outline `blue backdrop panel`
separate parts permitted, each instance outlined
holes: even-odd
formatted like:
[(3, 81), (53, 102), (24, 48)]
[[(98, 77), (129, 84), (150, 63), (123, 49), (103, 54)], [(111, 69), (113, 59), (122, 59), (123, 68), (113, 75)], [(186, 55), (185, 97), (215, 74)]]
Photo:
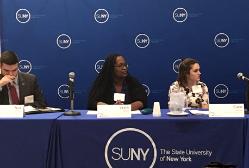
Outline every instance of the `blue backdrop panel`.
[(39, 78), (39, 82), (49, 105), (69, 108), (67, 96), (68, 91), (66, 86), (69, 72), (73, 70), (76, 74), (76, 108), (85, 108), (89, 89), (97, 74), (95, 65), (98, 71), (102, 64), (98, 61), (104, 59), (108, 53), (121, 53), (126, 57), (129, 64), (129, 72), (138, 78), (140, 82), (147, 86), (150, 107), (154, 101), (160, 101), (163, 108), (167, 107), (167, 94), (169, 86), (177, 77), (177, 60), (186, 57), (192, 57), (198, 59), (201, 65), (202, 79), (209, 87), (210, 103), (244, 103), (244, 82), (236, 80), (236, 73), (241, 72), (248, 72), (247, 66), (249, 49), (248, 45), (249, 25), (247, 14), (249, 7), (249, 2), (245, 0), (220, 1), (212, 0), (167, 1), (163, 0), (154, 1), (144, 0), (56, 0), (38, 0), (34, 1), (22, 0), (0, 0), (1, 15), (0, 20), (2, 50), (15, 50), (21, 59), (20, 70), (36, 74)]

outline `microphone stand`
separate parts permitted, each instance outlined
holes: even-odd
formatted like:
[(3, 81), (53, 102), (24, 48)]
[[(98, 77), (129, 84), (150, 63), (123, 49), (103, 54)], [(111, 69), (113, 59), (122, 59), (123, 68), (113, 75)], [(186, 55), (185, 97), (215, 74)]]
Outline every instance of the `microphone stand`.
[(80, 112), (74, 111), (74, 98), (73, 83), (74, 79), (69, 78), (69, 90), (70, 104), (70, 110), (66, 112), (64, 112), (64, 115), (69, 116), (75, 116), (80, 115)]

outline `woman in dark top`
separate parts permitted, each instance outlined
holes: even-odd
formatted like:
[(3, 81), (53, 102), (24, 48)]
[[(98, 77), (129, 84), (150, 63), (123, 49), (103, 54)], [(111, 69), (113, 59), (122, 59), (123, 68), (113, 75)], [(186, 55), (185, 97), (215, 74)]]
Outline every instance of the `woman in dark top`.
[[(131, 104), (131, 110), (137, 110), (146, 107), (147, 101), (147, 96), (144, 87), (134, 78), (128, 73), (128, 66), (126, 62), (124, 57), (119, 54), (110, 54), (105, 60), (105, 62), (101, 71), (98, 75), (90, 91), (88, 99), (88, 109), (93, 110), (97, 110), (97, 105), (104, 104)], [(118, 101), (114, 101), (114, 93), (125, 93), (125, 102)]]

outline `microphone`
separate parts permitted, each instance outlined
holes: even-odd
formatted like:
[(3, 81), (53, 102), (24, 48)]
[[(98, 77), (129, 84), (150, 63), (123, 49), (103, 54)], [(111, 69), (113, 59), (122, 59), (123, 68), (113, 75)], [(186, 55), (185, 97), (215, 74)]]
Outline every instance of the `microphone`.
[(249, 78), (243, 75), (244, 74), (240, 72), (237, 74), (237, 78), (242, 80), (247, 81), (249, 82)]
[(69, 79), (68, 78), (69, 93), (70, 106), (70, 110), (64, 113), (64, 115), (71, 116), (80, 115), (80, 112), (78, 112), (74, 111), (74, 86), (75, 74), (74, 72), (70, 72), (68, 75)]
[(69, 90), (69, 99), (72, 100), (74, 99), (74, 83), (75, 73), (73, 72), (71, 72), (68, 74), (69, 78), (68, 82)]

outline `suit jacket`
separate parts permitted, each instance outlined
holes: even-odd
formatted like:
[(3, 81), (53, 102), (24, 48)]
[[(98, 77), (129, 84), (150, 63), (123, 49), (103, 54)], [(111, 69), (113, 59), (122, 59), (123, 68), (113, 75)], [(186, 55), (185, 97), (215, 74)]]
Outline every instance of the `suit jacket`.
[[(31, 95), (34, 95), (34, 104), (32, 104), (33, 106), (40, 107), (45, 107), (46, 105), (44, 98), (37, 82), (37, 80), (36, 75), (19, 72), (18, 75), (19, 94), (19, 104), (24, 104), (24, 97)], [(9, 103), (8, 89), (6, 85), (2, 87), (2, 91), (0, 91), (0, 105), (8, 105)], [(0, 74), (0, 79), (2, 79), (3, 75)]]

